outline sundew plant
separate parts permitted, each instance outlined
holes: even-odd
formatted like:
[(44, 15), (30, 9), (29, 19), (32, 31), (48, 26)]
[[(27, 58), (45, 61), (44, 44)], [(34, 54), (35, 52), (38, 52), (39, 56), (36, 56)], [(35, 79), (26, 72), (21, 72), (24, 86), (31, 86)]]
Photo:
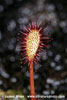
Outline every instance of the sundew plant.
[(51, 38), (49, 34), (48, 36), (45, 31), (45, 33), (42, 31), (45, 29), (45, 25), (40, 25), (42, 24), (37, 25), (37, 21), (34, 26), (33, 22), (32, 21), (32, 23), (25, 27), (25, 31), (23, 31), (23, 30), (19, 32), (21, 34), (17, 34), (20, 36), (18, 36), (19, 44), (21, 49), (21, 53), (20, 54), (25, 56), (21, 58), (21, 63), (24, 59), (25, 63), (28, 62), (30, 75), (30, 95), (32, 96), (31, 99), (32, 100), (37, 100), (35, 96), (34, 79), (34, 69), (33, 71), (34, 64), (32, 63), (37, 63), (39, 60), (40, 53), (43, 49), (44, 47), (45, 49), (49, 46), (48, 42), (49, 43), (50, 40), (51, 42)]

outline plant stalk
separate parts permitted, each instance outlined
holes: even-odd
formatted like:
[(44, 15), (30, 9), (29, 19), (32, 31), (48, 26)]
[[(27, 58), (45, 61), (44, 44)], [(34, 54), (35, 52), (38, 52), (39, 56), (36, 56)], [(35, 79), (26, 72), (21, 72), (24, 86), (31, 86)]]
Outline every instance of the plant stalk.
[[(34, 81), (34, 73), (33, 66), (33, 62), (31, 60), (30, 65), (30, 94), (31, 96), (35, 96), (35, 92)], [(36, 100), (36, 98), (31, 98), (31, 100)]]

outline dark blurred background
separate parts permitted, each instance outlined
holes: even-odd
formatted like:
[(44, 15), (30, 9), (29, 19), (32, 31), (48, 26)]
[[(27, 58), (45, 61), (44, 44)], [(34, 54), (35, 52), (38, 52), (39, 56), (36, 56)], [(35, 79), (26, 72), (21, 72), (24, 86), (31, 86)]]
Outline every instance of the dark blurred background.
[[(37, 66), (35, 63), (34, 67), (35, 71), (34, 74), (35, 86), (36, 94), (45, 95), (64, 95), (66, 96), (67, 89), (66, 85), (67, 85), (67, 46), (67, 1), (65, 0), (0, 0), (0, 92), (1, 94), (8, 93), (8, 94), (11, 93), (19, 91), (18, 93), (24, 94), (25, 96), (30, 94), (29, 74), (29, 70), (28, 72), (27, 69), (28, 66), (23, 64), (21, 65), (19, 60), (19, 56), (18, 54), (20, 50), (20, 49), (16, 40), (18, 31), (25, 28), (24, 27), (24, 26), (31, 22), (32, 19), (35, 20), (38, 18), (38, 22), (43, 22), (43, 24), (49, 23), (51, 24), (47, 25), (46, 29), (45, 29), (47, 34), (51, 34), (51, 35), (53, 39), (51, 42), (51, 47), (47, 49), (47, 52), (41, 52), (40, 62), (38, 62)], [(48, 99), (51, 100), (66, 100), (66, 98), (57, 99), (53, 98), (55, 99)], [(23, 100), (27, 100), (26, 97), (25, 99), (21, 99)], [(19, 100), (18, 98), (17, 100)], [(47, 100), (46, 98), (45, 100)]]

